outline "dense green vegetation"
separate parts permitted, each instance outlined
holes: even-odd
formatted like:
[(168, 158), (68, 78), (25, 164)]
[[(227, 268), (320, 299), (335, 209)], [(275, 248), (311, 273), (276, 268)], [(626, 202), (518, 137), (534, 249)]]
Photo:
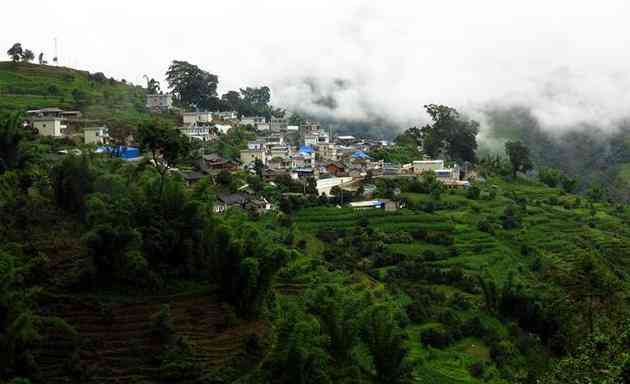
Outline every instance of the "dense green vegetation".
[[(408, 208), (396, 212), (358, 211), (347, 208), (307, 208), (296, 214), (296, 226), (321, 247), (322, 261), (330, 269), (369, 276), (376, 285), (384, 287), (399, 306), (405, 309), (409, 321), (403, 326), (409, 350), (407, 358), (413, 368), (413, 376), (417, 382), (453, 383), (458, 382), (533, 382), (537, 379), (549, 382), (571, 382), (571, 377), (586, 382), (590, 379), (621, 383), (628, 370), (627, 356), (621, 351), (628, 339), (612, 341), (610, 337), (628, 331), (626, 304), (630, 261), (629, 210), (583, 198), (528, 180), (508, 181), (492, 176), (486, 182), (475, 186), (480, 192), (451, 191), (435, 193), (423, 187), (407, 180), (399, 180)], [(608, 355), (608, 364), (592, 354), (597, 347), (591, 340), (599, 340)]]
[[(450, 161), (473, 161), (480, 177), (467, 189), (448, 189), (429, 172), (420, 177), (371, 177), (368, 182), (376, 185), (376, 197), (394, 199), (403, 207), (395, 211), (351, 209), (342, 205), (361, 193), (333, 189), (334, 197), (317, 196), (313, 178), (303, 184), (286, 176), (270, 184), (262, 181), (262, 163), (252, 173), (223, 171), (189, 186), (172, 167), (188, 170), (200, 154), (173, 126), (171, 115), (151, 119), (143, 110), (142, 88), (71, 70), (19, 62), (0, 64), (0, 84), (3, 94), (0, 110), (15, 110), (49, 105), (83, 109), (89, 117), (110, 116), (131, 130), (147, 158), (134, 164), (83, 149), (83, 155), (52, 156), (74, 143), (35, 136), (23, 129), (21, 115), (0, 117), (0, 382), (278, 383), (627, 383), (630, 379), (630, 330), (628, 301), (630, 289), (630, 208), (603, 183), (593, 183), (579, 196), (576, 176), (558, 167), (535, 167), (534, 148), (515, 136), (505, 146), (506, 156), (475, 157), (477, 125), (446, 106), (427, 106), (433, 124), (401, 133), (394, 148), (376, 152), (377, 157), (403, 163), (427, 153), (442, 154)], [(248, 88), (217, 98), (213, 75), (196, 68), (191, 78), (183, 79), (177, 102), (190, 107), (216, 102), (245, 114), (272, 114), (267, 88)], [(214, 214), (217, 194), (238, 191), (242, 186), (274, 203), (279, 210), (264, 214), (233, 207), (224, 214)], [(234, 128), (207, 147), (231, 159), (254, 134), (251, 127)], [(62, 93), (54, 96), (38, 94), (54, 84)], [(205, 80), (202, 96), (188, 83)]]

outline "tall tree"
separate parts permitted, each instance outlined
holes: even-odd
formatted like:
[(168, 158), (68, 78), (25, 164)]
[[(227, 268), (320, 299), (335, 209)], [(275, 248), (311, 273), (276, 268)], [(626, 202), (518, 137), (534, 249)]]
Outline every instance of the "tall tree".
[(17, 168), (20, 156), (19, 146), (24, 137), (24, 130), (22, 127), (22, 120), (20, 114), (15, 114), (0, 120), (0, 164), (9, 169)]
[(422, 130), (416, 127), (411, 127), (395, 138), (396, 144), (403, 146), (407, 146), (411, 147), (415, 149), (422, 146)]
[(47, 64), (47, 62), (44, 58), (44, 54), (45, 53), (41, 52), (40, 53), (38, 56), (38, 61), (40, 65)]
[[(111, 120), (107, 123), (110, 140), (110, 144), (116, 147), (121, 146), (126, 146), (130, 137), (134, 134), (135, 129), (126, 122), (122, 120)], [(112, 157), (114, 154), (112, 151)]]
[(516, 178), (518, 172), (526, 172), (533, 169), (533, 165), (529, 156), (529, 148), (519, 141), (514, 142), (508, 141), (505, 145), (505, 151), (508, 157), (511, 164), (512, 174), (513, 177)]
[(173, 92), (178, 102), (183, 106), (187, 108), (198, 109), (207, 109), (211, 106), (213, 98), (216, 98), (216, 93), (218, 82), (218, 76), (210, 73), (201, 69), (197, 66), (184, 61), (180, 61), (174, 60), (165, 74), (169, 87)]
[(180, 131), (170, 126), (162, 120), (158, 119), (154, 119), (138, 128), (138, 132), (137, 139), (142, 149), (150, 152), (155, 166), (159, 173), (161, 178), (160, 187), (160, 196), (162, 193), (165, 176), (169, 168), (175, 165), (178, 160), (189, 151), (190, 145), (189, 141), (182, 135)]
[(35, 57), (33, 52), (31, 50), (27, 49), (26, 48), (23, 52), (22, 57), (22, 61), (26, 62), (30, 62), (34, 60)]
[(476, 136), (479, 131), (479, 124), (475, 121), (463, 119), (456, 109), (447, 106), (431, 104), (424, 107), (426, 111), (431, 117), (434, 123), (424, 126), (421, 130), (423, 151), (432, 158), (436, 158), (443, 152), (449, 159), (460, 162), (476, 162), (476, 156), (475, 152), (477, 148)]
[(266, 86), (256, 88), (248, 87), (239, 89), (242, 96), (241, 109), (239, 112), (245, 115), (259, 115), (264, 116), (268, 119), (270, 119), (274, 112), (273, 108), (269, 104), (271, 97), (271, 93), (270, 88)]
[(404, 358), (407, 356), (408, 351), (405, 345), (405, 335), (399, 325), (395, 315), (395, 309), (390, 306), (382, 305), (374, 305), (366, 311), (362, 320), (363, 326), (363, 337), (371, 354), (376, 372), (376, 378), (378, 383), (404, 383), (409, 381), (411, 371), (410, 367)]
[(17, 42), (19, 43), (15, 43), (7, 52), (7, 56), (8, 54), (11, 58), (13, 62), (19, 62), (22, 57), (23, 53), (23, 49), (21, 45), (21, 43)]
[(224, 109), (228, 110), (237, 111), (241, 114), (242, 102), (240, 93), (236, 91), (231, 90), (221, 96), (221, 99)]
[(155, 80), (154, 78), (150, 78), (146, 75), (142, 76), (144, 77), (147, 83), (147, 92), (152, 95), (156, 95), (160, 93), (161, 89), (159, 81)]

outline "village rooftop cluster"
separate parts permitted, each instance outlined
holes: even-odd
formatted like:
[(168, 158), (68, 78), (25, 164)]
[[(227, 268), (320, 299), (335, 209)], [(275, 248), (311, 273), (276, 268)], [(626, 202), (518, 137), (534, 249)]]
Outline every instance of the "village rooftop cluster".
[[(442, 159), (419, 159), (407, 164), (391, 163), (374, 159), (369, 155), (371, 151), (392, 145), (386, 140), (360, 138), (348, 135), (335, 135), (331, 129), (324, 129), (318, 121), (306, 121), (300, 125), (289, 125), (289, 117), (273, 117), (269, 120), (261, 116), (240, 116), (234, 111), (201, 111), (191, 112), (179, 111), (180, 119), (177, 129), (190, 140), (205, 144), (219, 141), (234, 127), (245, 128), (256, 133), (256, 139), (247, 142), (247, 147), (242, 149), (238, 159), (227, 159), (216, 153), (203, 153), (194, 171), (180, 173), (191, 184), (208, 175), (215, 176), (222, 171), (234, 172), (245, 171), (252, 173), (259, 172), (266, 182), (271, 182), (280, 177), (289, 177), (293, 180), (306, 184), (308, 180), (316, 180), (317, 195), (330, 196), (334, 187), (354, 191), (359, 183), (364, 184), (365, 198), (370, 199), (373, 186), (364, 182), (370, 178), (416, 176), (428, 171), (433, 171), (437, 179), (449, 187), (467, 187), (466, 172), (457, 166), (447, 167)], [(136, 160), (144, 158), (138, 148), (133, 146), (133, 136), (129, 141), (129, 145), (121, 148), (111, 148), (108, 128), (83, 118), (80, 111), (65, 111), (56, 107), (26, 111), (27, 119), (26, 125), (42, 136), (78, 138), (86, 144), (97, 145), (96, 152), (110, 152), (126, 160)], [(172, 96), (168, 94), (147, 95), (146, 107), (155, 114), (172, 109)], [(249, 200), (241, 194), (220, 196), (215, 210), (218, 214), (231, 205), (243, 205)], [(356, 208), (392, 208), (384, 202), (377, 199), (350, 203)], [(260, 205), (263, 210), (270, 209), (270, 204), (264, 200)]]

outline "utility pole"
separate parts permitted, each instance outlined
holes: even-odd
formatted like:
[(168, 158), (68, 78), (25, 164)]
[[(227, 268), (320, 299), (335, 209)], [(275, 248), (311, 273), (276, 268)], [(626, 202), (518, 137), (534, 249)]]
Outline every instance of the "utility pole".
[(58, 64), (58, 46), (57, 37), (55, 37), (54, 40), (54, 53), (53, 62), (56, 64)]

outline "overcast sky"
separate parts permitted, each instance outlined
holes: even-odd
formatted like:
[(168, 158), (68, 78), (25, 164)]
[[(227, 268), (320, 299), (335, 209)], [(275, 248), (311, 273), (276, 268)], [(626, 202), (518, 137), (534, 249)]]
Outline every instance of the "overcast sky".
[[(3, 1), (0, 28), (0, 45), (8, 49), (16, 40), (37, 53), (43, 50), (50, 61), (54, 52), (54, 37), (58, 39), (60, 64), (142, 83), (143, 74), (162, 79), (171, 59), (186, 60), (220, 76), (220, 92), (248, 85), (271, 85), (274, 104), (349, 119), (369, 119), (375, 116), (386, 117), (404, 127), (422, 117), (422, 105), (429, 103), (447, 104), (472, 114), (489, 104), (529, 106), (545, 126), (557, 128), (586, 123), (609, 126), (630, 113), (630, 6), (628, 0), (571, 1), (547, 0), (510, 1), (506, 0), (374, 1), (340, 0), (231, 0), (219, 1), (105, 0)], [(330, 110), (315, 102), (325, 96), (336, 100), (336, 109)]]

